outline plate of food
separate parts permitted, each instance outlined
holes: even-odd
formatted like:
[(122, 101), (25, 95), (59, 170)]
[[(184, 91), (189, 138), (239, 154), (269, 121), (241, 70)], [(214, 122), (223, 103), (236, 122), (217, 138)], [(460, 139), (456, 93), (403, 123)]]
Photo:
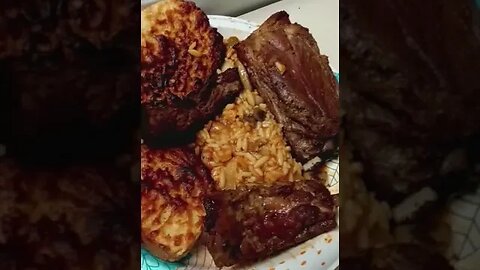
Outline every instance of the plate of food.
[(141, 230), (142, 242), (141, 269), (214, 269), (223, 268), (246, 269), (335, 269), (339, 262), (338, 201), (338, 171), (339, 89), (335, 75), (307, 28), (291, 22), (286, 12), (277, 12), (261, 24), (224, 16), (208, 16), (190, 1), (168, 0), (151, 5), (142, 11), (141, 95), (142, 111), (141, 180)]

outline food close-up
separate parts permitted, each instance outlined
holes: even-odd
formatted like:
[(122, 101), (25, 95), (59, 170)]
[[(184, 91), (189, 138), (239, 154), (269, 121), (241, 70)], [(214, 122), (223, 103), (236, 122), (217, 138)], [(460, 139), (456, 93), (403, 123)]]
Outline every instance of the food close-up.
[(478, 269), (480, 260), (479, 238), (479, 155), (479, 104), (473, 101), (480, 86), (478, 75), (480, 68), (480, 39), (478, 33), (478, 13), (480, 6), (472, 1), (384, 1), (373, 0), (365, 2), (343, 1), (340, 6), (340, 49), (342, 57), (342, 109), (345, 113), (342, 120), (344, 142), (341, 147), (341, 214), (341, 265), (347, 269), (456, 269), (461, 270)]
[(340, 122), (339, 85), (328, 59), (322, 52), (321, 47), (306, 27), (291, 21), (287, 12), (279, 10), (258, 25), (232, 17), (208, 15), (192, 1), (164, 0), (145, 7), (141, 13), (141, 109), (142, 113), (141, 178), (141, 209), (142, 269), (216, 269), (224, 267), (239, 269), (270, 269), (276, 267), (308, 267), (312, 269), (322, 266), (334, 269), (338, 266), (338, 188), (333, 187), (338, 181), (338, 137)]
[(138, 197), (139, 183), (131, 180), (131, 166), (138, 153), (134, 148), (138, 145), (134, 130), (138, 117), (135, 113), (138, 98), (138, 33), (136, 20), (140, 15), (140, 6), (124, 1), (103, 0), (97, 1), (68, 1), (46, 0), (42, 1), (1, 1), (0, 6), (0, 220), (0, 269), (138, 269), (139, 256)]

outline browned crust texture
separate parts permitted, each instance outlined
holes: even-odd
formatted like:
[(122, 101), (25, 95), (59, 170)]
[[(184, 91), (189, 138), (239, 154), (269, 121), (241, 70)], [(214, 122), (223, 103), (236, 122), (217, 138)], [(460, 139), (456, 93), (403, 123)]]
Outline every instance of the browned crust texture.
[(211, 186), (212, 181), (208, 171), (196, 156), (187, 149), (178, 148), (163, 150), (152, 150), (142, 145), (141, 152), (141, 228), (142, 244), (153, 254), (164, 260), (175, 261), (186, 255), (194, 245), (201, 234), (205, 217), (205, 210), (203, 206), (203, 199), (206, 192)]
[[(141, 103), (156, 107), (160, 102), (169, 105), (179, 99), (184, 99), (190, 95), (194, 95), (207, 85), (211, 77), (220, 66), (224, 58), (225, 50), (222, 37), (215, 28), (211, 28), (206, 14), (192, 2), (172, 0), (167, 0), (149, 7), (142, 12), (141, 64), (142, 90)], [(200, 56), (195, 56), (188, 51), (193, 50), (200, 53)]]

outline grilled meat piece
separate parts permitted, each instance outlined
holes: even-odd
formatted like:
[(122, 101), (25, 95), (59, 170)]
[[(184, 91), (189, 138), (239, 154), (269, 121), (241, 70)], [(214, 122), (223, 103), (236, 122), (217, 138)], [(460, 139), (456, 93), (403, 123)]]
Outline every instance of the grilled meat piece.
[(307, 29), (297, 24), (291, 24), (287, 12), (278, 12), (265, 21), (260, 27), (246, 39), (236, 46), (238, 58), (246, 67), (251, 80), (275, 117), (278, 122), (283, 125), (283, 132), (297, 159), (301, 161), (306, 161), (325, 152), (333, 152), (328, 142), (337, 134), (339, 127), (339, 106), (338, 85), (328, 63), (327, 57), (320, 54), (317, 44)]
[[(215, 83), (211, 88), (196, 96), (192, 96), (191, 100), (177, 103), (175, 105), (164, 107), (160, 107), (142, 108), (143, 120), (149, 122), (141, 126), (144, 128), (144, 138), (149, 145), (153, 145), (157, 144), (162, 145), (168, 143), (174, 142), (178, 144), (189, 140), (194, 135), (196, 130), (200, 128), (215, 115), (219, 114), (227, 104), (233, 102), (236, 96), (240, 93), (242, 86), (237, 70), (235, 68), (231, 68), (218, 75)], [(153, 126), (157, 127), (155, 134), (162, 134), (163, 140), (158, 140), (158, 136), (153, 135), (147, 130)], [(178, 133), (181, 129), (184, 133)]]
[[(344, 123), (347, 137), (352, 143), (364, 165), (369, 186), (376, 190), (378, 196), (391, 202), (401, 200), (403, 196), (429, 185), (447, 186), (444, 182), (460, 179), (464, 182), (468, 177), (453, 177), (448, 173), (463, 174), (461, 170), (476, 162), (467, 158), (454, 171), (444, 170), (457, 148), (474, 149), (470, 138), (479, 133), (480, 106), (474, 97), (480, 88), (478, 73), (480, 66), (480, 39), (476, 32), (478, 25), (474, 21), (475, 8), (472, 1), (428, 1), (429, 11), (424, 13), (425, 2), (419, 3), (394, 0), (386, 1), (371, 0), (361, 4), (354, 1), (341, 3), (341, 45), (340, 50), (342, 57), (342, 101), (346, 114)], [(458, 182), (443, 190), (450, 193), (460, 186)], [(472, 150), (472, 156), (477, 156)]]
[(279, 186), (267, 187), (258, 187), (250, 190), (244, 189), (215, 193), (208, 197), (206, 201), (207, 216), (206, 231), (207, 247), (218, 267), (250, 263), (274, 254), (331, 230), (336, 227), (334, 201), (326, 187), (315, 181), (303, 181)]
[(212, 92), (211, 82), (215, 82), (216, 72), (220, 67), (224, 60), (226, 48), (223, 42), (223, 38), (216, 29), (211, 27), (207, 17), (192, 1), (166, 0), (150, 6), (142, 11), (141, 58), (141, 103), (145, 111), (147, 135), (164, 138), (173, 133), (185, 132), (212, 115), (208, 108), (217, 108), (226, 103), (227, 97)]
[(168, 149), (154, 150), (142, 145), (141, 152), (141, 233), (143, 246), (156, 256), (166, 261), (175, 261), (186, 255), (196, 242), (203, 230), (206, 212), (203, 203), (204, 195), (212, 186), (212, 180), (209, 172), (195, 155), (186, 149)]

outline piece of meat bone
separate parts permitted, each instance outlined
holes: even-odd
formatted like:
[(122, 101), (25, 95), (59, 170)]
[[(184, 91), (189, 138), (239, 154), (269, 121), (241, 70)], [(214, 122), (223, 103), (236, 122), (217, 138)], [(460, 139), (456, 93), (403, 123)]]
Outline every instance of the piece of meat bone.
[(338, 85), (332, 71), (329, 66), (327, 57), (320, 54), (317, 44), (307, 29), (297, 24), (291, 24), (287, 12), (279, 12), (274, 14), (246, 39), (235, 46), (239, 60), (244, 64), (252, 82), (279, 123), (283, 125), (283, 132), (287, 141), (292, 149), (292, 153), (297, 160), (304, 162), (321, 154), (327, 141), (337, 135), (339, 127), (339, 108)]
[(219, 192), (210, 195), (205, 204), (207, 212), (206, 231), (207, 247), (218, 267), (229, 266), (236, 264), (247, 264), (262, 259), (305, 241), (318, 235), (332, 230), (337, 226), (336, 221), (335, 203), (327, 188), (316, 181), (304, 181), (269, 187), (256, 187), (252, 189), (240, 188), (236, 190)]

